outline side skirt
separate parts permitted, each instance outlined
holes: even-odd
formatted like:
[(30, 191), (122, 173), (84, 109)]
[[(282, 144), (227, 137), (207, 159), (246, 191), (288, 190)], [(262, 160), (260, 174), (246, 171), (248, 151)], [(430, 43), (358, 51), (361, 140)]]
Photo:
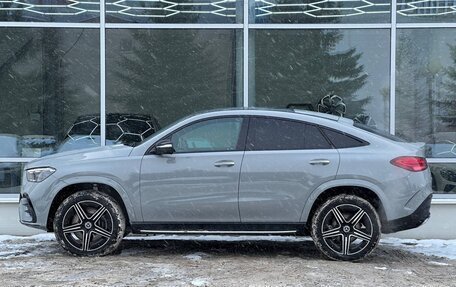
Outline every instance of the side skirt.
[(305, 223), (267, 223), (269, 224), (260, 223), (187, 223), (147, 222), (132, 222), (131, 227), (133, 233), (141, 234), (234, 234), (239, 235), (243, 234), (268, 235), (309, 235)]

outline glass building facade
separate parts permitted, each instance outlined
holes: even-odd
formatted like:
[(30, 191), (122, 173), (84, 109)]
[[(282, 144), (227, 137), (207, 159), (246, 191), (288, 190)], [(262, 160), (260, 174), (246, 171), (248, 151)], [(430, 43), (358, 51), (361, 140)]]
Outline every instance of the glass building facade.
[(50, 0), (3, 0), (0, 6), (0, 194), (16, 194), (20, 191), (21, 170), (24, 163), (44, 155), (85, 147), (113, 144), (117, 141), (140, 141), (158, 129), (192, 113), (215, 108), (238, 107), (286, 108), (291, 106), (316, 110), (321, 99), (327, 95), (338, 95), (344, 104), (344, 116), (364, 121), (377, 128), (397, 135), (411, 142), (424, 142), (433, 177), (433, 187), (436, 194), (456, 195), (456, 1), (432, 0), (427, 1), (393, 0), (325, 1), (309, 0), (108, 0), (104, 1)]

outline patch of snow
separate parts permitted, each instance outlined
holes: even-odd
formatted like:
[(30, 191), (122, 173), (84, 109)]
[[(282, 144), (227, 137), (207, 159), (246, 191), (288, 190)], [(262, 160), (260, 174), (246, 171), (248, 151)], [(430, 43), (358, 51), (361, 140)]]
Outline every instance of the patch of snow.
[(202, 259), (202, 257), (198, 255), (191, 254), (189, 255), (184, 256), (184, 258), (194, 261), (198, 261)]
[(414, 274), (413, 273), (413, 272), (409, 270), (397, 269), (391, 269), (391, 271), (395, 272), (399, 272), (404, 273), (410, 275)]
[(39, 255), (44, 255), (50, 253), (54, 253), (57, 246), (54, 241), (55, 241), (55, 236), (51, 233), (46, 234), (41, 234), (30, 236), (20, 236), (0, 235), (0, 260), (4, 261), (10, 259), (14, 257), (29, 257)]
[(452, 265), (447, 263), (441, 262), (433, 261), (429, 261), (428, 264), (432, 265), (441, 266), (449, 266)]
[(385, 267), (379, 267), (375, 266), (374, 268), (378, 270), (386, 270), (389, 268)]
[(412, 252), (424, 254), (430, 256), (435, 256), (456, 260), (456, 240), (449, 240), (431, 239), (423, 240), (409, 239), (389, 238), (385, 238), (380, 241), (380, 245), (388, 245), (396, 247)]
[(44, 234), (39, 234), (31, 236), (31, 240), (32, 239), (38, 242), (51, 241), (55, 241), (56, 239), (54, 233), (42, 233)]
[(49, 241), (54, 241), (55, 237), (54, 233), (41, 233), (43, 234), (39, 234), (30, 236), (18, 236), (4, 235), (0, 235), (0, 244), (5, 242), (3, 241), (34, 241), (38, 242)]
[(191, 284), (194, 286), (200, 287), (207, 286), (209, 285), (207, 281), (206, 280), (206, 279), (201, 278), (197, 278), (193, 280), (192, 279)]
[(0, 235), (0, 243), (1, 243), (8, 240), (13, 240), (18, 238), (17, 236), (5, 235)]
[(197, 252), (195, 253), (186, 255), (186, 256), (183, 257), (192, 261), (198, 261), (202, 259), (203, 257), (207, 257), (208, 255), (205, 253), (201, 252)]

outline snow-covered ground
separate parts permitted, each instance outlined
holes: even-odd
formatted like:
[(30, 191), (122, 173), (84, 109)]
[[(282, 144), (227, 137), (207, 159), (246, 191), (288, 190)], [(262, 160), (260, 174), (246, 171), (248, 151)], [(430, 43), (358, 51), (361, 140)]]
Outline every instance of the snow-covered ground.
[(444, 240), (434, 239), (426, 240), (406, 239), (390, 238), (382, 239), (380, 244), (384, 245), (388, 245), (403, 249), (411, 252), (424, 254), (429, 256), (433, 256), (444, 257), (449, 259), (456, 260), (456, 240)]
[[(40, 255), (44, 254), (49, 251), (43, 243), (44, 242), (54, 242), (55, 238), (54, 234), (50, 233), (45, 233), (32, 236), (26, 236), (22, 237), (18, 236), (0, 235), (0, 260), (4, 260), (9, 259), (15, 257), (27, 257)], [(39, 248), (41, 246), (44, 248)]]
[[(390, 246), (411, 252), (418, 253), (430, 256), (444, 257), (449, 259), (456, 260), (456, 240), (441, 240), (437, 239), (425, 240), (407, 239), (389, 238), (385, 238), (380, 241), (380, 245)], [(288, 242), (296, 242), (311, 241), (311, 237), (275, 236), (233, 236), (211, 235), (156, 235), (154, 236), (130, 236), (125, 239), (127, 241), (162, 241), (171, 240), (194, 241), (222, 241), (230, 242), (253, 241)], [(29, 250), (28, 247), (36, 245), (43, 242), (55, 241), (55, 237), (52, 233), (33, 235), (24, 237), (5, 235), (0, 235), (0, 259), (6, 259), (15, 256), (33, 256), (36, 252)]]
[[(380, 245), (387, 245), (396, 247), (407, 251), (433, 256), (444, 257), (449, 259), (456, 260), (456, 240), (441, 240), (437, 239), (425, 240), (391, 238), (390, 238), (385, 238), (380, 241)], [(310, 237), (278, 236), (233, 236), (211, 235), (192, 236), (182, 235), (158, 235), (151, 237), (129, 237), (128, 240), (186, 240), (209, 241), (225, 241), (232, 242), (249, 241), (247, 240), (256, 241), (288, 242), (313, 241)]]
[(382, 239), (377, 249), (367, 258), (359, 263), (337, 262), (324, 259), (309, 237), (259, 236), (186, 236), (177, 235), (139, 236), (125, 238), (121, 255), (93, 258), (85, 258), (70, 256), (59, 247), (53, 234), (42, 234), (28, 237), (0, 236), (0, 285), (27, 286), (173, 286), (360, 286), (456, 286), (456, 240), (421, 240), (388, 238)]

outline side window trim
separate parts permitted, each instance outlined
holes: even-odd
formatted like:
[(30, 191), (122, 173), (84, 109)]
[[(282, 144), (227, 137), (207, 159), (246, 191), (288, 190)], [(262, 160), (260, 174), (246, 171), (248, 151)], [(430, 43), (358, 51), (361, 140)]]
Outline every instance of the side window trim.
[[(185, 128), (198, 123), (210, 120), (219, 119), (234, 118), (238, 118), (242, 120), (241, 126), (241, 130), (239, 136), (238, 142), (236, 145), (236, 150), (209, 151), (205, 151), (183, 152), (175, 152), (175, 154), (185, 154), (202, 153), (225, 152), (234, 152), (245, 151), (245, 147), (247, 134), (247, 128), (245, 128), (246, 122), (248, 122), (248, 116), (242, 115), (227, 115), (223, 116), (216, 116), (202, 119), (194, 121), (183, 126), (165, 135), (159, 139), (153, 144), (149, 147), (144, 155), (153, 155), (153, 151), (157, 143), (167, 139), (171, 140), (171, 137), (176, 133)], [(242, 136), (244, 136), (244, 149), (239, 149), (239, 147), (242, 147)], [(243, 134), (243, 130), (246, 132)]]
[(333, 149), (337, 149), (337, 148), (332, 142), (329, 138), (324, 131), (325, 128), (327, 128), (320, 125), (316, 125), (316, 126), (320, 132)]
[(242, 117), (242, 121), (241, 130), (239, 136), (238, 142), (236, 146), (236, 151), (244, 151), (246, 150), (247, 142), (247, 138), (250, 125), (250, 116), (240, 116), (241, 119)]

